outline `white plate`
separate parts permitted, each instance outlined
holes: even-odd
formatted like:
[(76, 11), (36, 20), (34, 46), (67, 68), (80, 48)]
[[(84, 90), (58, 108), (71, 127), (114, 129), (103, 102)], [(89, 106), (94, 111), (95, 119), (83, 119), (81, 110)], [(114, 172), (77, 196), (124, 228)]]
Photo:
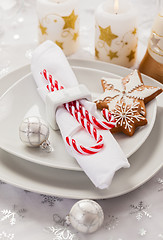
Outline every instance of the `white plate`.
[[(147, 181), (163, 166), (162, 158), (163, 154), (163, 126), (162, 122), (163, 116), (163, 95), (158, 97), (158, 109), (155, 124), (149, 136), (145, 142), (136, 153), (135, 153), (128, 159), (132, 166), (128, 169), (122, 169), (115, 174), (109, 190), (102, 191), (95, 188), (86, 175), (82, 172), (60, 170), (43, 166), (26, 161), (23, 160), (1, 150), (0, 151), (0, 179), (14, 185), (31, 191), (57, 196), (68, 198), (83, 199), (81, 198), (100, 199), (109, 198), (122, 195), (135, 189)], [(29, 65), (12, 73), (0, 80), (0, 96), (12, 84), (22, 76), (29, 72)], [(120, 68), (110, 64), (94, 62), (90, 62), (90, 67), (98, 68), (102, 70), (108, 69), (109, 72), (126, 75), (131, 71), (125, 68)], [(71, 60), (71, 63), (81, 66), (85, 66), (86, 61), (77, 61)], [(163, 86), (154, 80), (154, 85), (161, 87)]]
[[(74, 158), (67, 154), (62, 138), (59, 131), (54, 131), (50, 128), (50, 141), (52, 146), (55, 150), (49, 154), (43, 151), (39, 148), (31, 148), (27, 147), (20, 141), (18, 131), (20, 123), (25, 116), (31, 116), (35, 115), (40, 116), (44, 119), (46, 119), (45, 107), (43, 102), (38, 94), (36, 85), (30, 73), (23, 78), (12, 86), (0, 99), (0, 131), (1, 135), (0, 140), (0, 147), (4, 150), (17, 156), (30, 161), (36, 163), (47, 166), (62, 169), (76, 170), (81, 171), (80, 167)], [(114, 135), (127, 157), (131, 156), (143, 143), (147, 138), (153, 126), (155, 120), (156, 112), (156, 100), (154, 100), (147, 105), (147, 115), (148, 123), (147, 125), (136, 130), (135, 134), (131, 138), (123, 134), (116, 134)], [(112, 77), (114, 78), (118, 76), (99, 69), (88, 68), (80, 66), (73, 67), (73, 69), (79, 82), (85, 84), (93, 94), (96, 93), (102, 93), (102, 87), (100, 81), (101, 77)], [(149, 82), (147, 83), (152, 86), (153, 80), (145, 79), (144, 83)], [(13, 78), (15, 77), (13, 72)]]

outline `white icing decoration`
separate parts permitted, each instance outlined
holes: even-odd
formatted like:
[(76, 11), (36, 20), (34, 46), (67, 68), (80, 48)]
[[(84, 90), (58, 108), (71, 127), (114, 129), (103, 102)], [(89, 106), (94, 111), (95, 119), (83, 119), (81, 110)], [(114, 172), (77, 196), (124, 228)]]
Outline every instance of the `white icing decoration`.
[(127, 95), (134, 98), (142, 99), (146, 98), (150, 96), (159, 90), (159, 88), (155, 87), (156, 88), (151, 87), (153, 88), (149, 87), (151, 88), (148, 87), (148, 89), (146, 86), (142, 86), (145, 88), (142, 90), (140, 90), (136, 89)]
[(118, 96), (114, 98), (111, 102), (107, 104), (108, 108), (110, 111), (114, 109), (118, 101), (119, 102), (121, 98), (122, 97)]
[[(109, 109), (109, 110), (113, 110), (116, 104), (116, 99), (118, 103), (121, 99), (125, 101), (127, 105), (129, 105), (133, 104), (134, 100), (139, 99), (139, 100), (143, 100), (159, 90), (159, 88), (155, 87), (143, 86), (145, 85), (141, 82), (140, 77), (137, 70), (134, 70), (130, 75), (124, 78), (118, 79), (105, 78), (101, 79), (104, 80), (106, 85), (111, 86), (112, 86), (112, 89), (108, 90), (105, 85), (105, 90), (103, 94), (100, 95), (98, 99), (96, 99), (96, 102), (103, 101), (107, 100), (107, 98), (110, 98), (107, 104)], [(140, 113), (145, 114), (144, 108), (143, 107)]]
[[(111, 102), (107, 104), (108, 106), (108, 108), (110, 111), (114, 109), (117, 104), (117, 101), (118, 103), (121, 99), (122, 98), (120, 94), (119, 96), (115, 97)], [(125, 96), (126, 97), (123, 97), (124, 102), (128, 105), (132, 105), (134, 102), (135, 101), (131, 98), (129, 98)]]
[(136, 88), (143, 85), (143, 83), (142, 83), (138, 74), (137, 70), (134, 70), (128, 77), (127, 75), (128, 80), (129, 80), (127, 84), (125, 84), (126, 92), (128, 93), (132, 91)]
[(95, 101), (99, 100), (100, 98), (102, 100), (108, 97), (113, 98), (120, 95), (120, 92), (115, 91), (113, 90), (109, 90), (105, 89), (104, 93), (101, 94)]
[(134, 103), (130, 106), (129, 106), (124, 103), (118, 103), (117, 106), (118, 107), (113, 110), (115, 111), (111, 111), (111, 115), (112, 113), (116, 121), (116, 123), (115, 127), (119, 126), (118, 125), (118, 123), (121, 127), (124, 123), (125, 124), (124, 128), (129, 130), (130, 133), (133, 127), (131, 123), (134, 123), (134, 120), (138, 121), (146, 119), (142, 116), (143, 115), (137, 114), (136, 115), (133, 113), (138, 113), (138, 111), (139, 103)]
[(122, 79), (121, 78), (117, 79), (109, 78), (103, 78), (101, 79), (105, 81), (107, 85), (112, 85), (114, 89), (120, 92), (122, 92), (124, 89), (124, 87), (122, 83)]

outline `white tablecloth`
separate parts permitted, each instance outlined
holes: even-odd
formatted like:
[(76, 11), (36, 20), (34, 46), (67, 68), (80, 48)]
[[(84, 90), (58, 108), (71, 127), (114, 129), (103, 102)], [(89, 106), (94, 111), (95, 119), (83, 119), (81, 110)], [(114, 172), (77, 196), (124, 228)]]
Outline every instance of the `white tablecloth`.
[[(65, 199), (26, 191), (0, 181), (0, 239), (13, 239), (17, 240), (36, 239), (42, 240), (81, 239), (97, 240), (101, 239), (108, 240), (127, 240), (134, 239), (155, 240), (163, 239), (163, 169), (161, 169), (152, 179), (136, 190), (125, 195), (115, 198), (97, 201), (103, 209), (105, 214), (105, 219), (102, 228), (94, 234), (86, 235), (78, 233), (65, 223), (65, 217), (76, 200)], [(35, 0), (26, 0), (22, 9), (13, 19), (5, 22), (6, 25), (4, 35), (0, 35), (0, 76), (2, 77), (13, 70), (26, 64), (30, 63), (31, 55), (33, 50), (37, 44), (37, 18), (35, 10)], [(93, 15), (95, 7), (102, 1), (84, 0), (81, 4), (81, 45), (79, 51), (70, 58), (94, 59), (93, 38), (94, 38), (93, 27)], [(139, 51), (137, 65), (147, 48), (142, 44), (146, 44), (150, 32), (150, 28), (156, 9), (156, 1), (152, 0), (143, 0), (139, 1), (133, 0), (139, 10), (140, 20), (140, 24)]]

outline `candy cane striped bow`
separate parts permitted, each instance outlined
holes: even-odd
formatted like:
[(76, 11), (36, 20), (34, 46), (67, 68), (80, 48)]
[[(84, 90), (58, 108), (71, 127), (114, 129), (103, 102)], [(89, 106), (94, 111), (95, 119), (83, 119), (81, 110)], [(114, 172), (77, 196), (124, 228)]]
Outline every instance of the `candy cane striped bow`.
[[(78, 100), (64, 104), (65, 109), (75, 118), (96, 141), (96, 145), (89, 147), (85, 147), (77, 143), (74, 139), (69, 136), (65, 139), (67, 144), (72, 147), (75, 151), (81, 154), (93, 154), (99, 152), (102, 148), (104, 144), (103, 137), (103, 136), (99, 134), (98, 130), (95, 128), (97, 127), (101, 129), (108, 130), (114, 127), (115, 125), (115, 121), (112, 115), (109, 116), (111, 116), (109, 122), (101, 121), (93, 116), (82, 106)], [(54, 77), (47, 72), (45, 68), (41, 73), (41, 74), (45, 79), (48, 83), (46, 87), (49, 92), (52, 92), (60, 90), (64, 88), (64, 87), (60, 85), (58, 81), (54, 79)]]

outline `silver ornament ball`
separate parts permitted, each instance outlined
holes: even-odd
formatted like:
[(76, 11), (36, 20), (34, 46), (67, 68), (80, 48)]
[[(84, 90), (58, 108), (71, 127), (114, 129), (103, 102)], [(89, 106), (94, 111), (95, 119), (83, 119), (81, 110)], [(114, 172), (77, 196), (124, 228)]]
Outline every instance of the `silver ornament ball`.
[(28, 146), (32, 147), (36, 147), (40, 146), (43, 142), (47, 141), (49, 136), (49, 128), (46, 124), (44, 120), (43, 120), (38, 117), (33, 116), (31, 117), (25, 118), (20, 125), (19, 130), (19, 135), (22, 142)]
[(98, 230), (101, 226), (103, 222), (104, 218), (104, 214), (102, 209), (100, 205), (94, 201), (92, 200), (81, 200), (74, 204), (70, 211), (68, 218), (69, 218), (69, 221), (74, 228), (79, 231), (85, 233), (92, 233)]

